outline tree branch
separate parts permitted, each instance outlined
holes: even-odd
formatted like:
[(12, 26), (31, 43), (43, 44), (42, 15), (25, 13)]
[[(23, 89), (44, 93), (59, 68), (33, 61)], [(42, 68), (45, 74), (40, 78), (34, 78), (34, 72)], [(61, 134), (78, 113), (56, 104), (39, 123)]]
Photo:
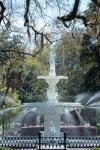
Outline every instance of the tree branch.
[(4, 13), (6, 9), (4, 6), (3, 2), (1, 1), (0, 0), (0, 5), (1, 9), (0, 14), (0, 24), (1, 22), (2, 21), (4, 17)]
[(67, 16), (57, 17), (58, 20), (66, 22), (64, 21), (70, 21), (75, 19), (78, 9), (80, 1), (81, 0), (75, 0), (74, 6), (73, 9)]
[(36, 30), (33, 26), (29, 25), (30, 28), (37, 34), (43, 36), (51, 43), (53, 42), (44, 34), (43, 35), (43, 31), (42, 33)]
[(37, 41), (36, 38), (37, 40), (37, 35), (40, 35), (41, 37), (41, 43), (40, 41), (41, 45), (41, 50), (43, 48), (44, 44), (44, 36), (46, 40), (47, 38), (47, 42), (48, 40), (51, 44), (53, 42), (48, 38), (46, 34), (43, 34), (43, 32), (40, 32), (35, 29), (32, 25), (26, 24), (25, 25), (27, 28), (27, 32), (30, 39), (30, 28), (34, 31), (35, 35), (34, 38), (35, 36), (35, 42), (37, 45)]
[(25, 52), (21, 52), (13, 49), (8, 49), (10, 50), (7, 49), (5, 50), (0, 50), (5, 53), (9, 52), (13, 52), (18, 54), (21, 55), (28, 55), (34, 57), (39, 53), (37, 53), (33, 54)]
[(24, 26), (29, 23), (28, 14), (29, 12), (30, 0), (26, 0), (26, 5), (24, 17), (25, 21)]
[[(76, 15), (75, 18), (74, 18), (71, 20), (78, 19), (82, 20), (84, 25), (87, 27), (88, 23), (88, 19), (87, 21), (86, 17), (78, 15)], [(65, 18), (67, 18), (67, 16), (63, 16), (58, 18), (57, 19), (61, 21), (62, 21), (63, 25), (67, 28), (70, 26), (67, 26), (66, 22), (69, 21)]]
[(67, 29), (68, 27), (67, 25), (66, 22), (71, 21), (75, 19), (81, 19), (86, 27), (87, 27), (88, 23), (87, 19), (83, 16), (77, 15), (78, 8), (79, 6), (80, 0), (75, 0), (74, 6), (72, 12), (69, 12), (71, 13), (65, 16), (59, 17), (56, 18), (61, 21), (62, 21), (62, 22)]
[[(61, 21), (62, 21), (62, 22), (67, 29), (68, 27), (66, 23), (66, 22), (71, 21), (75, 19), (81, 19), (86, 27), (88, 26), (86, 25), (89, 25), (87, 20), (86, 17), (78, 15), (77, 14), (78, 9), (80, 1), (81, 0), (75, 0), (74, 6), (73, 9), (68, 15), (60, 17), (58, 15), (57, 19)], [(91, 0), (96, 6), (100, 7), (100, 2), (97, 2), (100, 0)]]
[(86, 17), (78, 15), (76, 15), (77, 20), (78, 19), (81, 19), (86, 27), (87, 27), (88, 23), (88, 19), (87, 21)]

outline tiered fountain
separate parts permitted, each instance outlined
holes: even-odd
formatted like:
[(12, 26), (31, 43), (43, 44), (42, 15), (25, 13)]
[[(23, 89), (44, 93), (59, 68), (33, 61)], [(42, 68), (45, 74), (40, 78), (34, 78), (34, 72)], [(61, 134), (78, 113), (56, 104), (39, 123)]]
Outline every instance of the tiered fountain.
[(36, 108), (37, 113), (44, 115), (44, 136), (59, 136), (61, 135), (60, 130), (60, 116), (65, 112), (65, 108), (69, 109), (67, 110), (77, 109), (81, 109), (84, 107), (79, 103), (66, 103), (58, 102), (57, 99), (58, 95), (57, 88), (56, 86), (58, 82), (62, 79), (68, 79), (68, 77), (62, 76), (56, 76), (55, 65), (55, 53), (56, 52), (52, 51), (50, 53), (50, 68), (49, 75), (47, 76), (39, 76), (36, 78), (40, 79), (44, 79), (48, 85), (47, 94), (47, 100), (46, 102), (34, 103), (24, 103), (24, 107), (26, 108), (30, 108), (31, 109)]

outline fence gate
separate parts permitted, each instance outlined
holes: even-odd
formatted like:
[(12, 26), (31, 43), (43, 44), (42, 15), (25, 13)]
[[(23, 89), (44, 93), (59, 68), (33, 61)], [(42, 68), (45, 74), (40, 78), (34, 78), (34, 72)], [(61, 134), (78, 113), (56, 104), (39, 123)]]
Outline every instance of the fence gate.
[(50, 149), (48, 150), (52, 149), (51, 150), (55, 149), (58, 150), (56, 149), (61, 150), (66, 150), (67, 146), (66, 135), (65, 133), (63, 137), (41, 137), (41, 135), (39, 132), (39, 150), (44, 150), (48, 149), (46, 150)]

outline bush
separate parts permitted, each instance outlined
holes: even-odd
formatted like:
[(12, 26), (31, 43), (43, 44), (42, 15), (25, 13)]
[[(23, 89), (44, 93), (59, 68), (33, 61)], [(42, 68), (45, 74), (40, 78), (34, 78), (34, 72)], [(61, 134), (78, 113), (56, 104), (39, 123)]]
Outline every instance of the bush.
[(94, 148), (91, 150), (100, 150), (100, 148)]
[(4, 147), (0, 147), (0, 150), (13, 150), (10, 148)]

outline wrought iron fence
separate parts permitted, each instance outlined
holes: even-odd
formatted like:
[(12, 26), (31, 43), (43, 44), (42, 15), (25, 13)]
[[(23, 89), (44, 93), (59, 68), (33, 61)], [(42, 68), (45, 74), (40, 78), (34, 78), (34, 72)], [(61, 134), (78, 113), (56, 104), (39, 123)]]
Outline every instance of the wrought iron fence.
[(90, 149), (94, 147), (100, 148), (100, 137), (96, 137), (96, 136), (94, 137), (90, 136), (86, 137), (85, 135), (85, 137), (81, 136), (72, 136), (74, 137), (70, 136), (71, 137), (66, 136), (66, 133), (64, 133), (64, 135), (60, 137), (45, 137), (40, 134), (42, 133), (39, 133), (38, 137), (28, 136), (25, 137), (21, 136), (6, 136), (0, 137), (0, 147), (7, 147), (15, 150), (17, 149), (21, 150), (26, 149), (35, 150), (39, 149), (37, 150), (56, 149), (69, 150), (67, 149), (73, 150), (77, 149), (82, 150)]

